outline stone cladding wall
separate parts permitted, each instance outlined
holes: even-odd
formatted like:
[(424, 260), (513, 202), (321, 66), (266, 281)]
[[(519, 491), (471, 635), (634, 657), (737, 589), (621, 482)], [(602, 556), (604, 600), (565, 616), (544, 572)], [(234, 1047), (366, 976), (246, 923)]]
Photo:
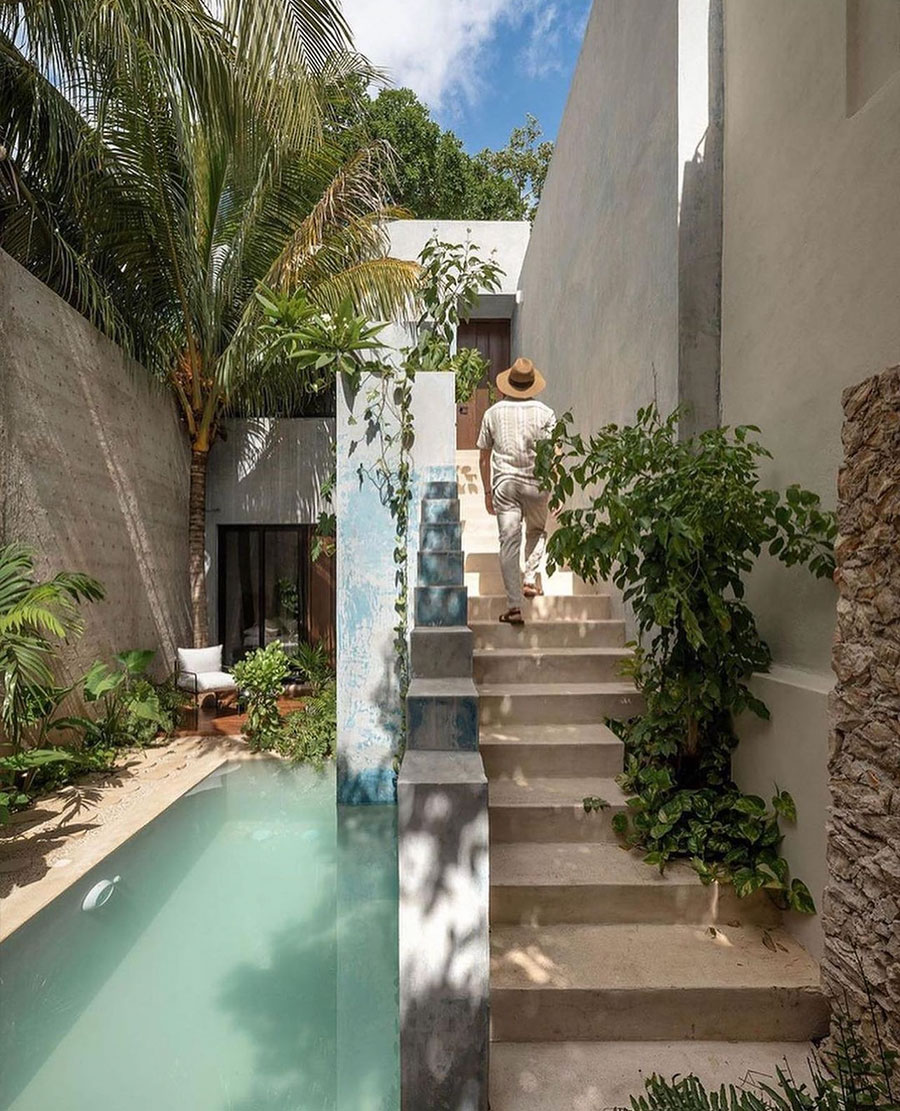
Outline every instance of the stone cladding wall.
[(826, 988), (839, 1006), (846, 1000), (852, 1012), (865, 1014), (867, 980), (883, 1035), (896, 1047), (900, 1042), (900, 730), (900, 367), (895, 367), (844, 391), (843, 462), (839, 475), (837, 578), (840, 595), (832, 661), (837, 680), (831, 699), (830, 786), (832, 799), (828, 844), (829, 883), (825, 903), (826, 947), (823, 974)]

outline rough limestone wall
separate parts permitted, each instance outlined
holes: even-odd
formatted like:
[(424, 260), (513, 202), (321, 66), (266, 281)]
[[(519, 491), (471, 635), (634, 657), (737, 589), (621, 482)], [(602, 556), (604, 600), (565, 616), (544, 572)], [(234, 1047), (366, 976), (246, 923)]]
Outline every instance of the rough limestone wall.
[(900, 366), (844, 391), (844, 462), (839, 475), (839, 533), (837, 556), (840, 596), (833, 659), (837, 682), (831, 698), (830, 784), (832, 801), (828, 846), (830, 880), (825, 905), (826, 952), (822, 975), (833, 998), (840, 1003), (846, 995), (853, 1010), (865, 1009), (865, 989), (860, 960), (889, 1042), (900, 1046), (900, 738)]
[(116, 651), (155, 648), (158, 675), (172, 668), (175, 646), (189, 643), (190, 619), (187, 569), (188, 450), (171, 398), (151, 383), (146, 371), (90, 325), (88, 321), (3, 252), (0, 256), (0, 542), (23, 540), (37, 550), (39, 572), (50, 576), (63, 569), (87, 572), (100, 580), (106, 590), (106, 600), (84, 607), (85, 635), (62, 652), (63, 678), (75, 682), (98, 656), (109, 659)]

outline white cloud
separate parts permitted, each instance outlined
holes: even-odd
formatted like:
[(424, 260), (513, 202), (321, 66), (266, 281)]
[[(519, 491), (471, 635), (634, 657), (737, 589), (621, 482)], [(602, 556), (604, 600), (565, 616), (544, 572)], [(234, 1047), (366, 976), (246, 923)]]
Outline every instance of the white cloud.
[[(561, 50), (565, 41), (581, 37), (590, 0), (504, 0), (343, 0), (343, 11), (353, 31), (357, 47), (375, 64), (386, 69), (393, 84), (410, 87), (435, 110), (445, 110), (460, 98), (470, 103), (477, 101), (498, 77), (497, 68), (499, 63), (511, 79), (542, 77), (561, 68)], [(487, 57), (487, 49), (502, 23), (525, 34), (525, 43), (505, 61)]]
[(479, 69), (484, 49), (493, 36), (499, 22), (514, 9), (516, 0), (344, 0), (343, 11), (354, 33), (356, 45), (373, 63), (386, 69), (394, 85), (410, 87), (434, 109), (444, 108), (457, 94), (472, 102), (486, 83)]

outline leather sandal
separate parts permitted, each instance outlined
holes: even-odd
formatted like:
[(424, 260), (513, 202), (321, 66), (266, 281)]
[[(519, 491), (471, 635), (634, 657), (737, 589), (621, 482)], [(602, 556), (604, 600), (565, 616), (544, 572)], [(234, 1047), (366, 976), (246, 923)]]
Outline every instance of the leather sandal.
[(520, 609), (513, 608), (500, 615), (499, 622), (514, 625), (524, 625), (524, 619)]
[(544, 593), (542, 587), (533, 583), (528, 583), (523, 585), (523, 595), (527, 598), (532, 598), (542, 596)]

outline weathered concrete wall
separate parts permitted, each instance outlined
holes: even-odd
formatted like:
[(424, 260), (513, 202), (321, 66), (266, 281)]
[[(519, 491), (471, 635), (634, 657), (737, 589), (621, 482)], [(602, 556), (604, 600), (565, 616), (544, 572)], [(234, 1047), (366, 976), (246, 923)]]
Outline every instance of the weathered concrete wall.
[[(393, 765), (401, 731), (403, 713), (394, 645), (397, 591), (395, 579), (395, 524), (375, 471), (385, 449), (380, 435), (370, 433), (364, 414), (371, 382), (364, 381), (355, 398), (343, 388), (338, 388), (336, 509), (337, 525), (338, 779), (338, 801), (351, 804), (395, 802), (396, 774)], [(430, 480), (455, 480), (455, 382), (452, 374), (420, 374), (414, 383), (412, 405), (416, 439), (411, 451), (411, 506), (417, 506), (422, 482)], [(419, 521), (412, 512), (406, 541), (410, 556), (410, 590), (414, 586)], [(396, 467), (396, 449), (390, 449), (386, 456), (389, 466)], [(384, 432), (397, 431), (388, 418)]]
[(900, 428), (900, 366), (844, 391), (844, 464), (840, 472), (837, 557), (840, 598), (833, 659), (837, 681), (830, 704), (832, 726), (829, 767), (832, 802), (828, 856), (830, 876), (825, 909), (826, 957), (823, 971), (832, 995), (841, 1000), (847, 991), (853, 1010), (866, 1012), (866, 977), (889, 1043), (900, 1048), (900, 740)]
[[(897, 277), (900, 267), (900, 223), (896, 215), (900, 190), (900, 72), (889, 77), (853, 117), (846, 116), (847, 2), (838, 0), (728, 0), (725, 24), (726, 97), (725, 124), (722, 398), (724, 424), (757, 423), (775, 459), (763, 468), (764, 482), (779, 487), (796, 481), (819, 492), (831, 506), (840, 457), (841, 391), (896, 360), (900, 346)], [(750, 580), (748, 599), (779, 664), (828, 674), (836, 592), (801, 569), (786, 570), (766, 557)]]
[(334, 471), (334, 418), (283, 419), (254, 418), (226, 421), (224, 429), (227, 437), (216, 442), (210, 454), (207, 490), (206, 541), (208, 609), (210, 630), (216, 630), (218, 587), (218, 526), (244, 524), (303, 524), (316, 522), (323, 507), (322, 486)]
[(144, 369), (128, 359), (82, 317), (5, 254), (0, 256), (0, 536), (27, 541), (38, 550), (40, 571), (79, 570), (97, 577), (106, 588), (106, 600), (86, 608), (87, 632), (64, 656), (69, 677), (76, 678), (96, 658), (131, 648), (156, 648), (160, 672), (171, 668), (176, 646), (190, 643), (189, 597), (187, 572), (188, 456), (185, 437), (170, 398), (151, 384)]
[(559, 414), (571, 408), (579, 426), (586, 430), (610, 421), (629, 422), (639, 407), (655, 400), (666, 413), (676, 405), (678, 368), (678, 0), (595, 0), (521, 274), (522, 300), (514, 321), (513, 354), (530, 356), (548, 377), (546, 400)]

